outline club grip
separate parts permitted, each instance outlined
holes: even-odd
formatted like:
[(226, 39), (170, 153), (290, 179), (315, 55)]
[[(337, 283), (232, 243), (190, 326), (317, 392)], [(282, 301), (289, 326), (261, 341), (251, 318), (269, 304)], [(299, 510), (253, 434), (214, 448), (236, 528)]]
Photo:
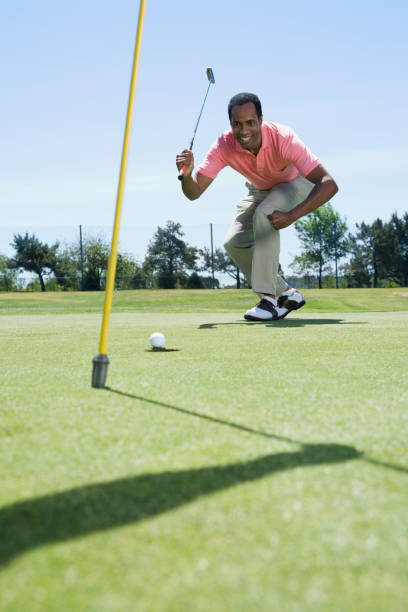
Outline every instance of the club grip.
[(180, 171), (178, 175), (178, 180), (182, 181), (184, 177), (184, 174), (186, 167), (184, 164)]

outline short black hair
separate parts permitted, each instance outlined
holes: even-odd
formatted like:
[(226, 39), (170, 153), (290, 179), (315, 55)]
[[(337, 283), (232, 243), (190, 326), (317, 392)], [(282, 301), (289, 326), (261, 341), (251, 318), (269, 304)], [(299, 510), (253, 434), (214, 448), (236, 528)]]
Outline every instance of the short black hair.
[(262, 112), (261, 103), (259, 99), (255, 94), (244, 92), (236, 94), (232, 97), (228, 105), (228, 112), (229, 120), (231, 120), (231, 115), (233, 107), (242, 105), (250, 102), (254, 104), (258, 118), (262, 116)]

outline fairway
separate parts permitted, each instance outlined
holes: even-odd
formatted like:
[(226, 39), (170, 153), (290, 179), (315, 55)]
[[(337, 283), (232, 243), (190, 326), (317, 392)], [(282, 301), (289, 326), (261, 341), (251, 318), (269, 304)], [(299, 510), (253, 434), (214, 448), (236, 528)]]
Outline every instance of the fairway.
[[(305, 292), (307, 306), (276, 323), (247, 323), (241, 313), (253, 303), (251, 291), (120, 292), (115, 295), (108, 342), (110, 364), (106, 389), (91, 389), (91, 371), (100, 329), (102, 296), (98, 294), (0, 294), (1, 377), (0, 398), (1, 465), (0, 520), (0, 609), (6, 611), (97, 611), (178, 612), (319, 611), (404, 612), (408, 596), (408, 456), (407, 449), (408, 423), (408, 290), (331, 290)], [(165, 334), (167, 351), (152, 352), (148, 337), (156, 330)]]

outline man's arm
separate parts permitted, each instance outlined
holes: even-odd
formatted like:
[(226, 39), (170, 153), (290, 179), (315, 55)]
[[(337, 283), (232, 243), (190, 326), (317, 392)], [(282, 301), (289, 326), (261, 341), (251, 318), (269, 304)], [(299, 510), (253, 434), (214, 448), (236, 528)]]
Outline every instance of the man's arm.
[(185, 168), (182, 183), (182, 190), (186, 197), (190, 200), (198, 199), (201, 195), (208, 187), (212, 182), (214, 180), (200, 173), (196, 173), (193, 178), (192, 174), (194, 167), (194, 158), (191, 150), (184, 150), (181, 154), (176, 157), (176, 164), (179, 172), (184, 165)]
[(298, 219), (306, 215), (325, 203), (338, 192), (338, 186), (332, 177), (320, 163), (315, 169), (305, 177), (316, 186), (311, 191), (306, 199), (289, 212), (278, 211), (274, 211), (269, 217), (275, 229), (282, 229), (291, 225)]

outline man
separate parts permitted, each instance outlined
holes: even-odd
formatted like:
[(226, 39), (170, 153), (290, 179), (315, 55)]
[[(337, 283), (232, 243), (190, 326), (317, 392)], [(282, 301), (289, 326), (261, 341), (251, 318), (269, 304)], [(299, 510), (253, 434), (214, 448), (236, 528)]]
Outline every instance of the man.
[(178, 169), (184, 168), (183, 191), (188, 200), (196, 200), (206, 190), (223, 167), (230, 166), (247, 178), (248, 195), (238, 204), (236, 214), (225, 240), (225, 249), (245, 276), (252, 289), (261, 296), (259, 303), (244, 314), (245, 319), (252, 321), (278, 320), (305, 304), (303, 296), (289, 285), (278, 274), (280, 243), (280, 231), (325, 203), (339, 190), (336, 183), (317, 158), (296, 135), (290, 127), (263, 121), (261, 103), (256, 95), (249, 93), (239, 93), (229, 101), (228, 110), (231, 129), (218, 138), (193, 177), (194, 159), (192, 150), (185, 150), (175, 158)]

